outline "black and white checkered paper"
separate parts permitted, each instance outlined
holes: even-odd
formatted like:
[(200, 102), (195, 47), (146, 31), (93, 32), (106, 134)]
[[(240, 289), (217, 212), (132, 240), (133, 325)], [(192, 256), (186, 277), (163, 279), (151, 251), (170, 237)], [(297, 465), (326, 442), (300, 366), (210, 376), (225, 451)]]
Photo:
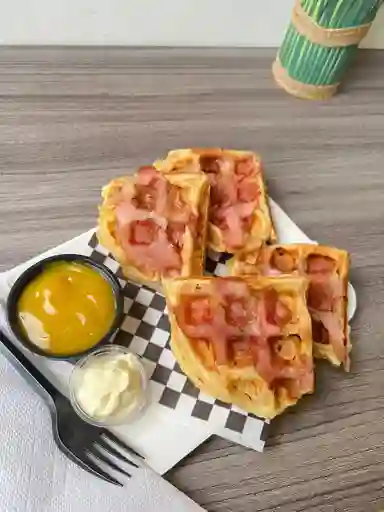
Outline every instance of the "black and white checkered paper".
[[(178, 365), (170, 348), (170, 328), (165, 299), (162, 294), (146, 286), (126, 281), (118, 264), (104, 247), (99, 244), (94, 233), (89, 241), (90, 253), (91, 258), (109, 267), (118, 277), (123, 288), (125, 318), (114, 342), (126, 347), (141, 357), (150, 377), (149, 387), (152, 401), (179, 414), (212, 424), (219, 435), (262, 452), (265, 441), (267, 422), (232, 405), (216, 400), (197, 389), (187, 378)], [(226, 263), (230, 257), (225, 254), (209, 253), (206, 262), (206, 273), (213, 275), (227, 275)]]

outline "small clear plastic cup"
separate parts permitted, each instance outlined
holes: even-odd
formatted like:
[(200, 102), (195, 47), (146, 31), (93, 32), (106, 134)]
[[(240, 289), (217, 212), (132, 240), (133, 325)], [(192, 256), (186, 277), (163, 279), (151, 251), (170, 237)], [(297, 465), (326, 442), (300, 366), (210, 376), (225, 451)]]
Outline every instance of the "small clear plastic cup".
[[(91, 424), (102, 427), (115, 426), (133, 422), (141, 415), (146, 404), (146, 394), (148, 379), (144, 368), (138, 356), (134, 354), (126, 348), (119, 345), (107, 345), (92, 352), (81, 359), (77, 362), (71, 374), (69, 383), (70, 399), (72, 405), (77, 414), (84, 420)], [(105, 416), (90, 416), (83, 408), (78, 398), (79, 390), (84, 378), (85, 371), (95, 365), (99, 366), (102, 362), (100, 358), (108, 358), (110, 361), (114, 356), (131, 354), (134, 359), (135, 367), (139, 375), (140, 388), (135, 399), (129, 407), (123, 407), (112, 414)]]

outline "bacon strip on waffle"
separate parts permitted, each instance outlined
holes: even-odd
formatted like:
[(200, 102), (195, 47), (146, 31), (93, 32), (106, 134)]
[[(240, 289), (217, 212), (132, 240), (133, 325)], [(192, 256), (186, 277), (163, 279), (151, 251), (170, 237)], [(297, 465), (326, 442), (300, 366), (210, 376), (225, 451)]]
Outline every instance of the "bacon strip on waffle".
[(180, 278), (165, 280), (163, 286), (166, 296), (171, 325), (171, 347), (180, 367), (196, 386), (216, 398), (236, 405), (263, 418), (272, 418), (297, 402), (302, 395), (313, 392), (314, 382), (310, 317), (305, 302), (307, 280), (299, 277), (274, 278), (270, 277), (255, 278), (247, 276), (243, 278), (221, 277)]
[(271, 276), (290, 275), (304, 276), (309, 280), (309, 286), (307, 296), (307, 304), (311, 315), (315, 357), (326, 359), (336, 366), (344, 365), (345, 370), (349, 372), (350, 364), (349, 354), (351, 349), (347, 314), (348, 300), (348, 287), (349, 257), (346, 251), (326, 246), (307, 244), (282, 245), (266, 246), (258, 253), (245, 255), (233, 259), (231, 266), (233, 275), (267, 275)]
[(131, 279), (141, 282), (152, 282), (160, 281), (162, 277), (177, 276), (185, 276), (203, 273), (209, 197), (209, 183), (205, 175), (186, 175), (182, 174), (166, 176), (157, 171), (153, 166), (139, 168), (136, 175), (113, 180), (102, 191), (103, 202), (100, 208), (98, 236), (100, 243), (107, 248), (121, 265), (125, 275)]
[(275, 236), (272, 224), (262, 172), (260, 159), (255, 153), (214, 148), (212, 149), (184, 149), (171, 151), (164, 160), (155, 162), (155, 166), (164, 173), (206, 173), (211, 186), (211, 195), (209, 213), (208, 244), (211, 249), (220, 252), (234, 253), (258, 249), (263, 243), (273, 240)]

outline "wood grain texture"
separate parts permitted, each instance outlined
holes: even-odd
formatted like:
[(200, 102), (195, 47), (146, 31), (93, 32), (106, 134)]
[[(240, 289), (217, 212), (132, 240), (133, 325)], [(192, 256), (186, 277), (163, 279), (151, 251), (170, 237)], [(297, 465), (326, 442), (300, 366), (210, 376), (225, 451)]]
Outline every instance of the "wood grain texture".
[(343, 93), (324, 104), (295, 100), (274, 86), (269, 69), (275, 52), (264, 50), (92, 49), (0, 49), (0, 270), (6, 269), (93, 226), (101, 186), (111, 178), (132, 171), (138, 164), (151, 162), (171, 148), (191, 146), (219, 146), (256, 149), (263, 157), (271, 194), (311, 238), (348, 249), (352, 255), (354, 283), (358, 294), (359, 310), (353, 325), (352, 373), (347, 376), (323, 363), (317, 367), (317, 393), (275, 421), (265, 454), (258, 454), (216, 438), (207, 442), (168, 475), (171, 481), (209, 511), (362, 512), (384, 509), (384, 260), (384, 141), (384, 53), (362, 52)]

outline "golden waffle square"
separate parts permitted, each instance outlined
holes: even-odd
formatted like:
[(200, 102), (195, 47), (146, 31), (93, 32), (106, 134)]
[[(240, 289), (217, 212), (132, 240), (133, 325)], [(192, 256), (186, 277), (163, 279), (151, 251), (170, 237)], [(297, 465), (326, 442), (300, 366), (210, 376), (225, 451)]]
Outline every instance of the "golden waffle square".
[(281, 278), (245, 276), (240, 278), (226, 277), (199, 277), (164, 280), (163, 287), (166, 297), (171, 327), (171, 348), (182, 370), (193, 383), (204, 392), (224, 402), (231, 403), (248, 412), (263, 418), (272, 418), (294, 404), (305, 394), (313, 392), (314, 382), (311, 328), (311, 322), (305, 300), (307, 280), (300, 277), (289, 276)]
[(349, 371), (350, 364), (349, 355), (351, 348), (347, 313), (348, 303), (348, 288), (349, 256), (346, 251), (327, 246), (308, 244), (283, 245), (265, 246), (261, 251), (233, 259), (230, 263), (231, 275), (296, 275), (306, 277), (309, 281), (307, 300), (308, 308), (311, 315), (315, 357), (326, 359), (336, 366), (344, 365), (345, 370)]
[(256, 250), (266, 242), (272, 242), (275, 238), (267, 197), (267, 192), (263, 177), (261, 162), (259, 156), (252, 152), (215, 148), (197, 149), (182, 149), (170, 151), (164, 160), (157, 161), (154, 165), (164, 173), (206, 173), (211, 185), (211, 197), (209, 210), (208, 243), (209, 248), (217, 252), (235, 253)]
[(167, 175), (161, 174), (153, 166), (141, 167), (136, 175), (115, 179), (103, 188), (102, 195), (103, 201), (100, 207), (97, 236), (101, 244), (108, 249), (121, 266), (124, 274), (128, 279), (152, 286), (164, 277), (198, 275), (202, 274), (204, 265), (209, 197), (209, 182), (204, 175), (181, 174)]

